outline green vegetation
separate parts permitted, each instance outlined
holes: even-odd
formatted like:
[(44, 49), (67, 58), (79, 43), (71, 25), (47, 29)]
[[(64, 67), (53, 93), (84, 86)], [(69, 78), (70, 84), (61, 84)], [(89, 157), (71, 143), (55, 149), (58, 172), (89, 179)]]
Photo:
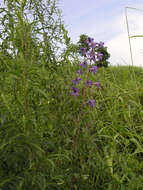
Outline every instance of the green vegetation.
[[(89, 50), (88, 48), (89, 48), (87, 43), (86, 42), (89, 36), (85, 34), (80, 35), (79, 40), (76, 44), (71, 43), (71, 41), (69, 37), (68, 36), (68, 32), (64, 29), (63, 28), (64, 33), (64, 37), (66, 45), (66, 49), (64, 51), (62, 55), (63, 58), (64, 56), (64, 59), (71, 58), (71, 57), (75, 59), (76, 59), (77, 55), (79, 58), (79, 53), (81, 48), (85, 48)], [(96, 59), (96, 65), (99, 67), (107, 67), (109, 66), (109, 62), (108, 60), (110, 57), (110, 55), (107, 50), (107, 47), (105, 47), (103, 42), (94, 42), (94, 46), (95, 44), (97, 45), (96, 52), (96, 53), (100, 53), (103, 54), (102, 60), (98, 61)]]
[[(0, 190), (143, 190), (143, 139), (142, 135), (143, 121), (143, 69), (138, 67), (112, 66), (99, 68), (97, 74), (92, 76), (92, 81), (100, 81), (100, 88), (90, 89), (96, 101), (96, 106), (92, 108), (88, 106), (81, 96), (75, 97), (70, 96), (71, 82), (75, 77), (75, 73), (80, 68), (77, 56), (71, 63), (67, 56), (63, 56), (63, 61), (57, 62), (57, 48), (56, 44), (63, 42), (68, 47), (68, 37), (56, 6), (56, 1), (47, 0), (50, 9), (43, 9), (44, 5), (42, 0), (25, 0), (17, 1), (5, 0), (5, 9), (1, 8), (1, 14), (5, 15), (0, 17), (0, 23), (3, 27), (1, 33), (0, 56)], [(25, 10), (34, 10), (35, 17), (33, 21), (28, 20), (24, 15)], [(51, 23), (45, 20), (45, 18), (51, 19)], [(43, 17), (42, 14), (46, 14), (50, 16)]]

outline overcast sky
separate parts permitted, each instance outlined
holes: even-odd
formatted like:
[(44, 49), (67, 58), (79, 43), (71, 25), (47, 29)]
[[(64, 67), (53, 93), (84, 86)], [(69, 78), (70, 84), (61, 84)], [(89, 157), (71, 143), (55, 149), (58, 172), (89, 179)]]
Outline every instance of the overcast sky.
[[(129, 47), (127, 31), (124, 12), (124, 6), (132, 7), (143, 10), (143, 0), (59, 0), (59, 4), (62, 11), (63, 18), (65, 22), (65, 25), (73, 42), (77, 42), (81, 34), (86, 34), (94, 38), (96, 42), (104, 41), (111, 55), (111, 59), (110, 60), (112, 64), (131, 64), (129, 51)], [(130, 30), (130, 34), (133, 35), (138, 34), (143, 35), (143, 12), (134, 10), (128, 10), (128, 17)], [(132, 44), (133, 51), (134, 65), (143, 65), (143, 38), (135, 38), (131, 40)]]

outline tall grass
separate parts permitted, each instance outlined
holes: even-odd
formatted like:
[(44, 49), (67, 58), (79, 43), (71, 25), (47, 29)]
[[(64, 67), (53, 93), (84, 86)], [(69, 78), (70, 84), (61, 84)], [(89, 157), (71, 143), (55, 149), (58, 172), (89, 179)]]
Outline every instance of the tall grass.
[[(122, 189), (137, 190), (142, 190), (143, 186), (143, 140), (142, 136), (143, 118), (143, 68), (133, 67), (116, 67), (100, 68), (96, 76), (91, 76), (94, 81), (100, 80), (101, 85), (100, 90), (94, 88), (93, 95), (96, 99), (96, 107), (92, 108), (87, 106), (81, 107), (80, 97), (74, 98), (70, 96), (71, 83), (79, 66), (78, 58), (71, 65), (69, 59), (63, 60), (61, 64), (57, 64), (56, 60), (48, 55), (54, 54), (53, 48), (37, 42), (34, 33), (31, 37), (32, 26), (22, 18), (14, 4), (17, 15), (18, 23), (14, 34), (10, 29), (11, 38), (4, 39), (1, 45), (0, 58), (0, 188), (3, 190), (56, 190), (118, 190)], [(12, 44), (13, 49), (8, 51), (6, 47), (11, 47)], [(6, 1), (9, 2), (17, 2), (15, 1)], [(9, 26), (13, 29), (12, 25)]]

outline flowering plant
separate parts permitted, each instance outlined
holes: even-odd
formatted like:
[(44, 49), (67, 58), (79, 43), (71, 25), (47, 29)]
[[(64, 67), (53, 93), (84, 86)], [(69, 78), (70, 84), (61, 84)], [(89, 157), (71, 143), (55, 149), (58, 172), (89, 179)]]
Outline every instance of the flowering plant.
[[(90, 92), (90, 90), (92, 87), (96, 87), (98, 89), (100, 88), (100, 84), (99, 81), (96, 82), (89, 79), (90, 76), (92, 75), (96, 75), (98, 68), (96, 63), (97, 61), (101, 61), (103, 57), (103, 54), (97, 50), (99, 49), (97, 48), (104, 48), (104, 43), (102, 42), (96, 43), (98, 42), (94, 42), (94, 39), (90, 37), (88, 37), (85, 42), (86, 43), (86, 47), (81, 47), (80, 50), (80, 55), (84, 57), (84, 61), (80, 62), (80, 66), (79, 64), (80, 69), (76, 71), (78, 76), (74, 79), (72, 81), (72, 89), (70, 93), (71, 96), (76, 97), (81, 95), (83, 99), (86, 99), (86, 103), (91, 107), (94, 107), (96, 103)], [(80, 85), (83, 86), (81, 88), (81, 90), (79, 89)], [(79, 84), (79, 87), (76, 86), (78, 86)]]
[[(92, 48), (96, 48), (96, 53), (97, 51), (99, 60), (96, 60), (96, 65), (99, 67), (108, 67), (109, 63), (108, 59), (110, 58), (110, 55), (107, 50), (107, 47), (105, 47), (103, 42), (98, 42), (100, 43), (94, 42), (93, 38), (91, 38), (84, 34), (80, 35), (80, 40), (78, 42), (78, 47), (83, 54), (85, 52), (85, 48), (87, 50), (89, 50), (89, 44), (90, 44)], [(100, 54), (101, 52), (101, 56)]]

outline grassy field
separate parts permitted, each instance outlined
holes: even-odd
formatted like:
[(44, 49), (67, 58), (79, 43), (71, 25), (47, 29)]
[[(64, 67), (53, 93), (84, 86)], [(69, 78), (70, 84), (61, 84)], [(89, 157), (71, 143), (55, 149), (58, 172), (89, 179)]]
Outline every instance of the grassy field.
[[(81, 35), (80, 43), (74, 44), (70, 41), (55, 0), (26, 0), (22, 1), (12, 0), (6, 0), (1, 9), (0, 7), (0, 24), (1, 28), (0, 33), (1, 40), (0, 47), (0, 190), (143, 190), (143, 126), (143, 69), (138, 67), (120, 66), (98, 67), (89, 63), (95, 63), (103, 66), (108, 66), (108, 60), (110, 56), (103, 42), (93, 43), (93, 39), (85, 35)], [(82, 54), (86, 62), (79, 63)], [(59, 62), (57, 61), (59, 53), (61, 58)], [(59, 49), (64, 46), (66, 49)]]
[(27, 79), (23, 78), (23, 72), (19, 72), (22, 68), (14, 72), (12, 64), (1, 73), (0, 117), (1, 115), (0, 130), (1, 143), (0, 150), (1, 157), (0, 160), (0, 186), (2, 190), (11, 190), (15, 189), (20, 190), (35, 190), (39, 189), (44, 190), (69, 190), (73, 189), (82, 190), (86, 189), (93, 190), (142, 190), (143, 186), (143, 138), (142, 134), (143, 130), (143, 69), (138, 67), (118, 66), (110, 66), (107, 68), (99, 68), (96, 76), (92, 76), (92, 80), (100, 81), (100, 88), (93, 89), (92, 93), (97, 105), (93, 108), (83, 105), (80, 97), (75, 98), (70, 96), (70, 85), (73, 78), (78, 64), (72, 65), (63, 64), (63, 66), (58, 68), (57, 74), (51, 74), (46, 68), (36, 65), (27, 71)]

